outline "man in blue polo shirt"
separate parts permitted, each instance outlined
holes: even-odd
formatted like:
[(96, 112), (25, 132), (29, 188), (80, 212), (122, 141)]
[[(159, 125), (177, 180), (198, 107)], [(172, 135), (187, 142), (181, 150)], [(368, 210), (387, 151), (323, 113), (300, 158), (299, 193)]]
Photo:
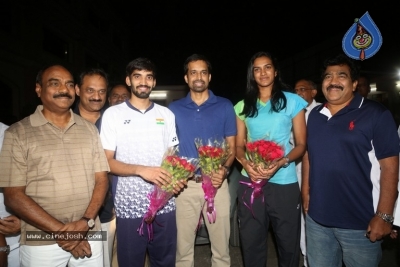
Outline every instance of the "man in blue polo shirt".
[[(225, 138), (231, 149), (232, 153), (225, 164), (221, 166), (218, 173), (213, 174), (212, 178), (213, 186), (219, 188), (215, 198), (216, 220), (212, 225), (205, 219), (211, 245), (212, 257), (212, 266), (230, 266), (229, 244), (230, 228), (230, 198), (227, 180), (225, 180), (235, 156), (236, 119), (232, 103), (227, 99), (216, 96), (208, 88), (211, 77), (211, 64), (203, 55), (194, 54), (186, 60), (184, 67), (184, 78), (189, 87), (190, 91), (186, 97), (172, 103), (169, 107), (175, 116), (178, 137), (180, 141), (179, 147), (181, 156), (198, 158), (198, 153), (194, 141), (196, 137), (206, 140), (210, 138)], [(189, 180), (187, 187), (176, 199), (176, 216), (178, 232), (177, 239), (177, 248), (176, 267), (194, 266), (194, 244), (199, 217), (204, 200), (204, 194), (200, 177), (196, 174), (194, 179)], [(203, 208), (203, 215), (206, 219), (205, 212)]]
[(374, 101), (369, 100), (354, 92), (357, 86), (358, 69), (354, 61), (342, 54), (325, 61), (322, 76), (322, 89), (327, 102), (310, 112), (307, 127), (307, 138), (308, 150), (303, 160), (303, 181), (302, 185), (303, 207), (307, 214), (306, 221), (307, 250), (309, 266), (341, 266), (342, 259), (346, 266), (378, 266), (381, 259), (381, 239), (390, 233), (392, 228), (394, 204), (397, 196), (399, 149), (399, 138), (396, 131), (396, 126), (391, 114), (385, 107)]

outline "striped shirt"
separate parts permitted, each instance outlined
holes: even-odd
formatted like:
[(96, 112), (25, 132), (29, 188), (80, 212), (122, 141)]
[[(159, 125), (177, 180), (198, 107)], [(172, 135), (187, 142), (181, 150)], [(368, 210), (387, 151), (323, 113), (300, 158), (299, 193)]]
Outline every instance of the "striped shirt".
[[(79, 220), (84, 214), (90, 202), (95, 184), (95, 172), (110, 171), (100, 140), (98, 131), (94, 125), (72, 112), (70, 121), (65, 129), (61, 129), (47, 120), (42, 113), (43, 106), (38, 106), (34, 114), (10, 126), (5, 133), (3, 146), (0, 155), (0, 187), (13, 187), (26, 186), (26, 195), (30, 197), (49, 214), (61, 222), (66, 223)], [(21, 244), (34, 245), (46, 245), (55, 243), (55, 241), (26, 241), (26, 231), (39, 231), (35, 227), (22, 221), (21, 226)], [(99, 222), (96, 218), (96, 229), (99, 229)]]

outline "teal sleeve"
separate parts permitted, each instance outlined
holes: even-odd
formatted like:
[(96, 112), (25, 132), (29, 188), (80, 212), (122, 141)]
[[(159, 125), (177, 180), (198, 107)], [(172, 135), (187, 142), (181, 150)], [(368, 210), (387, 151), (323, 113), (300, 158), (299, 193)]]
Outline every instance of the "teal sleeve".
[(245, 118), (245, 116), (244, 115), (240, 115), (240, 114), (243, 110), (244, 106), (244, 101), (242, 100), (238, 102), (234, 107), (234, 108), (236, 115), (240, 118), (238, 119), (244, 120)]

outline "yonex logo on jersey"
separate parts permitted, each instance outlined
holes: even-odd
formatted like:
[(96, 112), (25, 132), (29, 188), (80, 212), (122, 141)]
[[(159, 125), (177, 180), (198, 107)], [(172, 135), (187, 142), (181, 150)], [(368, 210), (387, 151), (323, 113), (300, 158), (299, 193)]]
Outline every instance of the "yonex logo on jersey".
[(129, 124), (131, 120), (126, 120), (125, 119), (124, 124)]
[(156, 120), (156, 124), (160, 125), (164, 125), (164, 119), (162, 118), (157, 118)]

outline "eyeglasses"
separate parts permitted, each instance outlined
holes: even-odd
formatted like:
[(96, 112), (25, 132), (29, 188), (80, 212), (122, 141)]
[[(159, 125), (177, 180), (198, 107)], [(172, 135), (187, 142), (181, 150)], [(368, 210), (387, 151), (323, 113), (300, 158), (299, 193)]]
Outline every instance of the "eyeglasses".
[(300, 89), (295, 89), (296, 94), (297, 93), (301, 92), (304, 93), (305, 91), (312, 90), (316, 90), (312, 88), (311, 89), (305, 88), (298, 88)]
[(113, 94), (112, 96), (111, 94), (111, 99), (125, 99), (129, 98), (129, 95), (125, 94), (120, 95), (118, 94)]

